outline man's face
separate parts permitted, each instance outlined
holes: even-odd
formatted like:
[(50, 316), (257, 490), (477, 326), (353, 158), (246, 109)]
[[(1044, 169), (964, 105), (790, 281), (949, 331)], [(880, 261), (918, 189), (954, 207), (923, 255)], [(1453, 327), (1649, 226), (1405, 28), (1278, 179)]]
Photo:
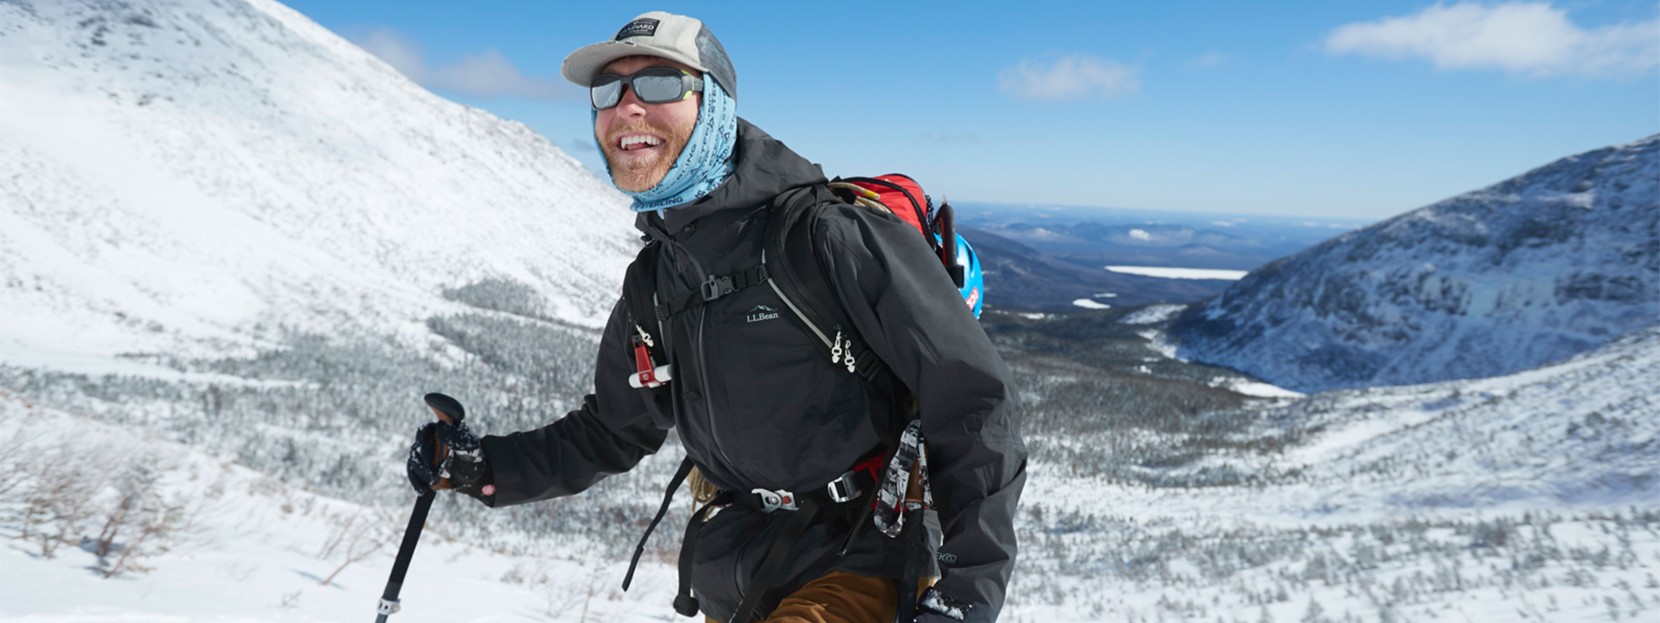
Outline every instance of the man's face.
[[(696, 124), (702, 93), (694, 93), (693, 97), (660, 104), (642, 103), (631, 89), (626, 89), (617, 106), (598, 111), (595, 120), (595, 135), (608, 162), (614, 184), (624, 191), (639, 192), (651, 189), (660, 183), (687, 143)], [(600, 71), (627, 76), (647, 67), (663, 66), (681, 69), (697, 74), (691, 67), (666, 59), (644, 56), (636, 56), (615, 60)]]

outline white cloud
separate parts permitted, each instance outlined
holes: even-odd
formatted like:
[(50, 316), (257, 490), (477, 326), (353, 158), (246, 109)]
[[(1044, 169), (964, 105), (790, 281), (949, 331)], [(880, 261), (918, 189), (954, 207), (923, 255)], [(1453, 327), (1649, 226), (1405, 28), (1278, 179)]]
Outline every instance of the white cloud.
[(436, 66), (429, 66), (419, 45), (407, 37), (387, 29), (377, 29), (352, 41), (383, 60), (412, 80), (428, 88), (484, 98), (513, 97), (542, 100), (567, 100), (581, 98), (580, 90), (560, 79), (524, 75), (501, 54), (493, 50), (463, 58), (457, 62)]
[(1017, 66), (1004, 69), (998, 76), (999, 89), (1023, 99), (1059, 101), (1092, 99), (1103, 100), (1139, 91), (1140, 85), (1138, 71), (1134, 68), (1109, 60), (1074, 54), (1047, 64), (1023, 58)]
[(1336, 54), (1357, 54), (1392, 59), (1424, 59), (1441, 69), (1494, 69), (1534, 76), (1563, 75), (1597, 76), (1642, 74), (1660, 67), (1660, 19), (1588, 29), (1575, 25), (1564, 11), (1545, 3), (1514, 3), (1491, 5), (1465, 3), (1433, 6), (1411, 15), (1345, 25), (1332, 32), (1325, 40), (1326, 51)]

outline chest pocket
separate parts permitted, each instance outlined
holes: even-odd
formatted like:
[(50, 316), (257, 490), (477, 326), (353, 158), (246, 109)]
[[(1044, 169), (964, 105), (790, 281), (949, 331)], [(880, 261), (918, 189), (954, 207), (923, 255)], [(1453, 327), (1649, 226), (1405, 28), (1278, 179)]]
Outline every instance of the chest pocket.
[(718, 444), (721, 453), (750, 484), (776, 489), (817, 483), (841, 473), (857, 456), (841, 456), (853, 449), (866, 449), (878, 443), (861, 378), (830, 362), (818, 340), (765, 281), (727, 291), (679, 314), (687, 339), (676, 351), (676, 366), (687, 370), (681, 379), (694, 381), (681, 390), (707, 393), (704, 401), (687, 400), (688, 425), (711, 432), (706, 440)]
[(707, 308), (710, 333), (704, 347), (719, 351), (720, 356), (709, 361), (714, 380), (726, 388), (732, 407), (741, 410), (779, 411), (788, 406), (798, 409), (804, 404), (823, 403), (827, 395), (824, 390), (833, 379), (830, 368), (821, 358), (815, 339), (769, 287), (746, 288)]

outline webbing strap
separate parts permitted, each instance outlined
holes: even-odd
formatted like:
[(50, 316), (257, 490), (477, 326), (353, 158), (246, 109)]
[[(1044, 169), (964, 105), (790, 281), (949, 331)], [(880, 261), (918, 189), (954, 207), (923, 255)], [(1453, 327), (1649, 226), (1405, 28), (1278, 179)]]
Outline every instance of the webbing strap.
[(696, 290), (687, 293), (674, 300), (667, 310), (669, 314), (677, 314), (690, 308), (705, 304), (743, 289), (765, 283), (769, 277), (766, 265), (760, 264), (731, 274), (711, 276)]
[(684, 459), (666, 488), (664, 497), (659, 509), (649, 524), (641, 538), (632, 557), (631, 562), (622, 584), (623, 591), (628, 590), (640, 559), (643, 553), (648, 539), (656, 527), (665, 516), (677, 490), (689, 474), (694, 465), (689, 457)]
[[(888, 537), (898, 537), (907, 522), (907, 511), (914, 507), (924, 509), (932, 507), (933, 503), (931, 488), (928, 477), (928, 466), (920, 417), (911, 421), (901, 435), (877, 494), (878, 500), (874, 515), (874, 524)], [(920, 500), (909, 500), (910, 484), (914, 472), (920, 479), (922, 490)]]
[(816, 496), (799, 501), (799, 509), (785, 520), (745, 593), (741, 603), (727, 623), (746, 623), (752, 620), (765, 595), (771, 588), (791, 550), (817, 516), (820, 507)]
[(915, 592), (921, 581), (929, 572), (932, 549), (928, 541), (929, 535), (923, 520), (924, 509), (918, 507), (907, 510), (905, 514), (909, 516), (906, 527), (903, 569), (899, 583), (899, 603), (894, 623), (911, 623), (915, 614), (917, 603)]
[(707, 519), (708, 514), (711, 509), (732, 503), (733, 495), (729, 492), (724, 492), (693, 513), (689, 520), (682, 538), (682, 544), (678, 560), (678, 591), (673, 603), (674, 609), (683, 616), (695, 617), (699, 610), (699, 602), (693, 597), (691, 584), (695, 559), (694, 554), (701, 526)]

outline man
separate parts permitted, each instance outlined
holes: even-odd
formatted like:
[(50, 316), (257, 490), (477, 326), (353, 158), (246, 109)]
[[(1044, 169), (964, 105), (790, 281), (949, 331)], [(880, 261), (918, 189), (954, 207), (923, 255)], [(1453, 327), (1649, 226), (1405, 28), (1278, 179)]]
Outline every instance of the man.
[[(605, 329), (596, 362), (595, 389), (579, 408), (540, 430), (477, 439), (463, 428), (435, 422), (423, 428), (411, 453), (410, 476), (417, 489), (453, 487), (495, 508), (578, 493), (604, 476), (628, 470), (660, 447), (672, 427), (701, 476), (721, 491), (718, 514), (696, 513), (686, 539), (696, 551), (683, 551), (683, 593), (675, 607), (689, 616), (699, 609), (713, 620), (886, 621), (914, 608), (916, 622), (995, 621), (1017, 554), (1012, 520), (1025, 478), (1026, 453), (1011, 406), (1010, 374), (921, 235), (892, 216), (834, 201), (820, 169), (735, 114), (736, 74), (722, 46), (698, 19), (652, 11), (626, 24), (614, 39), (578, 49), (563, 62), (564, 77), (590, 89), (595, 134), (615, 186), (633, 197), (638, 226), (657, 247), (636, 263)], [(897, 586), (909, 552), (904, 541), (867, 526), (876, 483), (854, 477), (856, 465), (886, 462), (911, 418), (920, 418), (931, 486), (941, 525), (937, 582), (915, 603), (918, 586)], [(705, 288), (725, 277), (754, 273), (760, 258), (769, 215), (805, 201), (822, 211), (815, 237), (831, 292), (813, 293), (835, 309), (835, 356), (823, 355), (830, 339), (787, 311), (794, 305), (777, 286)], [(868, 351), (882, 362), (878, 373), (853, 372), (853, 359)], [(440, 469), (429, 468), (436, 437), (453, 449)], [(646, 373), (664, 362), (671, 379), (656, 388)]]

